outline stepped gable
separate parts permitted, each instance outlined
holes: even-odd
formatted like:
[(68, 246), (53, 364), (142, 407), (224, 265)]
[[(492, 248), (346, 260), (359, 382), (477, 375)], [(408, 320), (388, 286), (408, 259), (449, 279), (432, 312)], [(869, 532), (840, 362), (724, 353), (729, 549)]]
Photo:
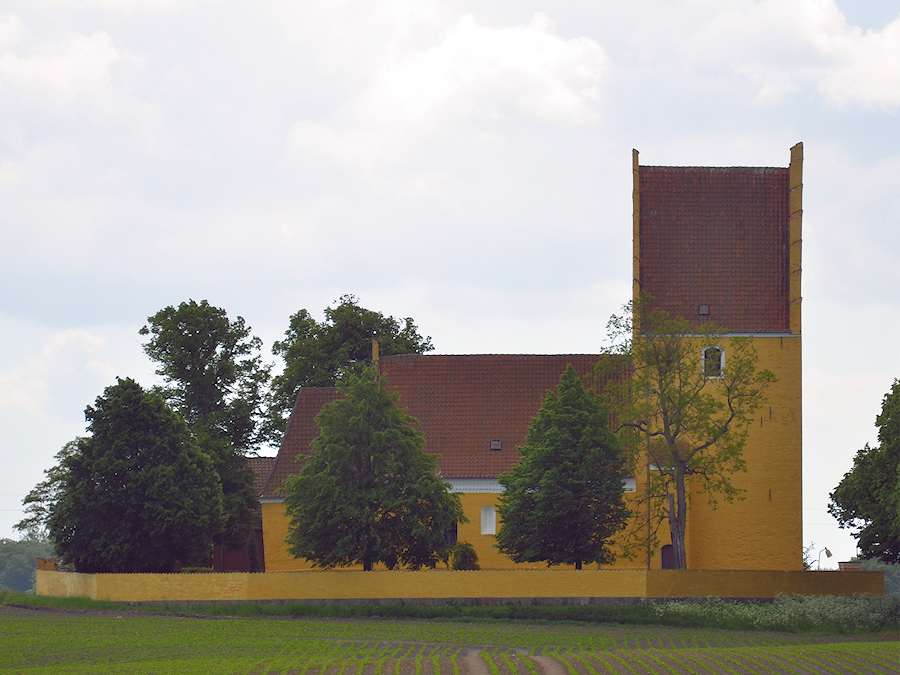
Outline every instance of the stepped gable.
[[(599, 355), (406, 355), (383, 357), (379, 362), (389, 390), (400, 393), (399, 405), (419, 421), (426, 440), (425, 451), (436, 455), (443, 478), (494, 478), (501, 473), (509, 471), (519, 458), (518, 446), (523, 445), (528, 428), (547, 392), (557, 387), (561, 374), (570, 362), (581, 377), (591, 372), (598, 361), (607, 357)], [(313, 419), (323, 404), (340, 396), (336, 389), (304, 389), (298, 398), (278, 458), (278, 463), (264, 496), (275, 497), (286, 476), (296, 471), (296, 454), (309, 452), (310, 443), (320, 432)], [(500, 441), (500, 449), (492, 449), (492, 441)]]
[[(640, 287), (654, 297), (654, 306), (693, 321), (695, 326), (710, 321), (732, 332), (763, 333), (790, 333), (789, 314), (789, 168), (727, 168), (639, 166), (640, 260)], [(699, 313), (701, 304), (710, 307), (707, 316)]]

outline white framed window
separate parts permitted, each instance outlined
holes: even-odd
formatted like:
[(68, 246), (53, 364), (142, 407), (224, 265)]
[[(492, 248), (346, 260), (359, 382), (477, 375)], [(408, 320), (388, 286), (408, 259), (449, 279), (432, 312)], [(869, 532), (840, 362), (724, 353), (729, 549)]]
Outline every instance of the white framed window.
[(703, 376), (707, 378), (719, 378), (723, 377), (724, 369), (724, 349), (718, 346), (710, 346), (704, 348), (702, 354), (702, 368)]
[(496, 535), (496, 513), (493, 506), (488, 505), (483, 507), (481, 511), (481, 535)]

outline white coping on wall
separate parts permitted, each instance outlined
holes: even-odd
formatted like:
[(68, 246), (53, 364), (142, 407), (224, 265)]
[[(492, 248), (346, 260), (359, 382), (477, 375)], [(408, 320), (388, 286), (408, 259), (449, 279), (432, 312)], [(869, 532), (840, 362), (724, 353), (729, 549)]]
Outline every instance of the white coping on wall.
[[(496, 479), (482, 478), (473, 479), (469, 478), (454, 478), (445, 480), (451, 484), (451, 492), (455, 493), (478, 494), (489, 494), (494, 493), (498, 494), (503, 492), (503, 488)], [(623, 485), (626, 492), (633, 492), (636, 490), (635, 477), (631, 476), (623, 479)]]
[(503, 488), (496, 479), (486, 478), (451, 478), (446, 480), (452, 485), (451, 492), (456, 493), (477, 494), (494, 493), (498, 494), (503, 492)]

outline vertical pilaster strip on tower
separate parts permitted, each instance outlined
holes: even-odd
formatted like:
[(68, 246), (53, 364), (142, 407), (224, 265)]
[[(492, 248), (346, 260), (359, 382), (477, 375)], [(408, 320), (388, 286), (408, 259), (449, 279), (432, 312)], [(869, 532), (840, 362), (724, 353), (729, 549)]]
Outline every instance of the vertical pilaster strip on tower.
[(802, 211), (802, 192), (803, 146), (802, 141), (791, 148), (791, 158), (789, 170), (789, 281), (789, 327), (792, 334), (801, 335), (801, 299)]
[(377, 382), (380, 378), (380, 341), (373, 337), (371, 341), (372, 343), (372, 359), (373, 365), (375, 372), (375, 378)]
[[(640, 177), (639, 152), (633, 148), (632, 158), (633, 162), (633, 296), (632, 301), (636, 308), (641, 288), (641, 276), (640, 215)], [(638, 333), (637, 312), (632, 317), (634, 322), (633, 329)]]
[[(641, 236), (640, 225), (641, 221), (640, 206), (640, 176), (639, 153), (636, 149), (633, 149), (632, 159), (633, 167), (633, 298), (632, 327), (633, 331), (632, 338), (640, 333), (639, 314), (637, 310), (641, 291)], [(647, 532), (646, 569), (650, 571), (652, 556), (651, 543), (651, 509), (649, 498), (647, 504)], [(645, 474), (647, 495), (650, 490), (650, 438), (648, 434), (647, 439), (646, 461)]]

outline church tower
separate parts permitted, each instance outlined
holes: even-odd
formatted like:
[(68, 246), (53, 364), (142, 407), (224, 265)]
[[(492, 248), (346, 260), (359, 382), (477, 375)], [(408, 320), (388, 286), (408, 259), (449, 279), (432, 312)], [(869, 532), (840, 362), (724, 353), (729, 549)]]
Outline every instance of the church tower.
[[(751, 336), (759, 357), (759, 367), (772, 370), (778, 381), (767, 390), (767, 405), (751, 426), (744, 456), (749, 471), (732, 476), (735, 486), (743, 490), (743, 500), (721, 504), (712, 512), (700, 498), (689, 509), (686, 540), (688, 569), (802, 569), (802, 474), (801, 305), (802, 143), (792, 147), (788, 167), (682, 167), (640, 166), (637, 150), (633, 152), (633, 290), (635, 300), (642, 291), (652, 295), (653, 306), (689, 320), (695, 327), (711, 322), (735, 335)], [(658, 569), (663, 563), (658, 550), (650, 563)]]

